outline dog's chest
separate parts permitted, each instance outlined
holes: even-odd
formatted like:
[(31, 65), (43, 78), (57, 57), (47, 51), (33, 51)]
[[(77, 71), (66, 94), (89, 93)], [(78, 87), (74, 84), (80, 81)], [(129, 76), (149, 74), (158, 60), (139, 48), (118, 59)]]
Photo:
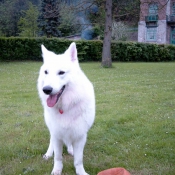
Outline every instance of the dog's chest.
[(89, 127), (84, 119), (83, 115), (81, 115), (77, 117), (75, 117), (71, 115), (66, 115), (65, 113), (61, 114), (59, 113), (52, 116), (48, 117), (48, 119), (46, 115), (46, 123), (50, 131), (50, 133), (55, 135), (59, 138), (64, 140), (65, 139), (75, 139), (79, 136), (87, 132)]

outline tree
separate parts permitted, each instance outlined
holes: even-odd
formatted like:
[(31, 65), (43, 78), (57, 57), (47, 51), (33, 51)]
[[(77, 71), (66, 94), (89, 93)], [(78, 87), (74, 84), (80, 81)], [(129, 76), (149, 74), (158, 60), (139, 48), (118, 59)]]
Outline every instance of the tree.
[[(92, 39), (94, 36), (93, 27), (88, 17), (89, 12), (93, 9), (93, 0), (61, 0), (62, 3), (64, 1), (65, 4), (67, 4), (69, 10), (70, 11), (66, 13), (66, 9), (64, 7), (64, 13), (66, 14), (62, 15), (64, 14), (60, 10), (61, 18), (61, 25), (59, 25), (63, 28), (63, 25), (66, 29), (70, 29), (68, 30), (71, 31), (70, 28), (71, 26), (73, 30), (75, 28), (76, 33), (79, 32), (81, 33), (81, 38), (86, 39)], [(75, 15), (72, 16), (68, 13), (71, 12)], [(68, 23), (64, 23), (65, 21), (68, 21)], [(73, 21), (73, 26), (72, 24)], [(64, 31), (65, 33), (65, 30)]]
[[(61, 36), (65, 36), (77, 33), (79, 33), (91, 32), (92, 25), (91, 24), (87, 17), (87, 15), (92, 8), (94, 0), (57, 0), (56, 3), (56, 4), (58, 8), (56, 10), (58, 14), (59, 23), (57, 27), (56, 28), (61, 32)], [(41, 19), (38, 19), (40, 28), (40, 35), (45, 35), (47, 34), (43, 32), (44, 24), (45, 26), (47, 22), (46, 21), (45, 22), (43, 17), (38, 17)], [(41, 12), (42, 14), (42, 9), (44, 5), (44, 1), (42, 1), (41, 7)]]
[(36, 5), (38, 7), (40, 3), (40, 0), (27, 0), (30, 2), (34, 5)]
[(105, 67), (112, 67), (111, 52), (111, 44), (112, 28), (112, 0), (106, 0), (105, 11), (106, 12), (105, 15), (105, 25), (104, 38), (103, 43), (102, 60), (102, 66)]
[(21, 36), (32, 37), (36, 37), (37, 35), (38, 30), (37, 21), (38, 15), (39, 13), (37, 7), (30, 2), (29, 3), (29, 9), (26, 11), (24, 11), (24, 17), (21, 17), (18, 23), (18, 27), (20, 31), (21, 31), (19, 35)]
[(78, 23), (78, 19), (77, 18), (76, 13), (71, 6), (65, 3), (60, 3), (60, 8), (59, 12), (60, 16), (60, 26), (59, 24), (58, 28), (61, 32), (62, 36), (64, 36), (73, 35), (73, 34), (81, 32), (81, 27)]
[[(132, 1), (124, 0), (105, 0), (105, 6), (104, 4), (104, 0), (94, 0), (94, 1), (100, 10), (97, 13), (93, 14), (97, 17), (95, 18), (92, 14), (91, 19), (93, 19), (93, 23), (94, 23), (101, 28), (104, 28), (104, 32), (103, 35), (104, 39), (103, 42), (102, 61), (102, 66), (105, 67), (110, 67), (112, 66), (111, 53), (110, 49), (111, 45), (112, 24), (112, 21), (117, 21), (115, 22), (121, 21), (124, 23), (126, 22), (130, 24), (131, 25), (138, 23), (139, 11), (140, 0), (130, 0)], [(105, 8), (105, 13), (103, 13), (103, 12)], [(104, 21), (105, 21), (105, 25), (104, 26)]]
[(57, 1), (58, 0), (42, 0), (41, 8), (41, 12), (38, 18), (38, 26), (40, 30), (39, 36), (40, 35), (42, 36), (46, 35), (48, 37), (57, 37), (61, 36), (61, 32), (58, 30), (58, 26), (60, 25), (59, 4)]
[(10, 1), (12, 0), (7, 0), (3, 2), (0, 2), (0, 30), (2, 34), (2, 35), (7, 36), (17, 36), (19, 32), (18, 29), (18, 23), (19, 19), (22, 14), (22, 11), (27, 9), (28, 6), (27, 1), (28, 0), (16, 0)]

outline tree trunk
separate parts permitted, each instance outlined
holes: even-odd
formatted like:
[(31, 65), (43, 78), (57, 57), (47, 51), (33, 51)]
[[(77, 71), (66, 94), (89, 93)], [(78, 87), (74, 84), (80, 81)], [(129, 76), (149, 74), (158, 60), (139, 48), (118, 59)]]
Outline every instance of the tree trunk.
[(111, 43), (112, 27), (112, 0), (106, 0), (105, 11), (105, 26), (104, 37), (103, 44), (102, 61), (102, 66), (105, 67), (112, 67), (111, 52)]

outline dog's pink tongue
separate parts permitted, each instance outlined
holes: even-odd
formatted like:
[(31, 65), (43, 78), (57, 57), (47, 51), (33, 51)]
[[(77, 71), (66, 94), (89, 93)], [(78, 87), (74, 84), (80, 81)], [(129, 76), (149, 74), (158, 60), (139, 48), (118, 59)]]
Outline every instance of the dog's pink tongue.
[(48, 100), (47, 98), (47, 103), (48, 107), (52, 107), (56, 104), (57, 100), (57, 94), (55, 95), (49, 95)]

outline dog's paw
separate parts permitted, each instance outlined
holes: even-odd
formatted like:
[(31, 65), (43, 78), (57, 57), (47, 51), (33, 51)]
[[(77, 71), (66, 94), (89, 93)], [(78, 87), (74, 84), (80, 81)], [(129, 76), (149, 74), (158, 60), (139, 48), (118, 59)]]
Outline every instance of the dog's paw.
[(51, 175), (61, 175), (61, 171), (59, 170), (53, 170), (51, 173)]
[(76, 171), (76, 175), (90, 175), (87, 173), (83, 170), (78, 170), (80, 171)]
[(45, 154), (43, 156), (44, 161), (45, 160), (48, 160), (51, 156), (52, 158), (52, 156)]
[(76, 175), (90, 175), (88, 174), (85, 172), (86, 173), (81, 174), (83, 173), (79, 174)]
[(76, 175), (90, 175), (87, 173), (86, 172), (84, 169), (83, 164), (79, 164), (81, 165), (75, 165), (76, 173)]

